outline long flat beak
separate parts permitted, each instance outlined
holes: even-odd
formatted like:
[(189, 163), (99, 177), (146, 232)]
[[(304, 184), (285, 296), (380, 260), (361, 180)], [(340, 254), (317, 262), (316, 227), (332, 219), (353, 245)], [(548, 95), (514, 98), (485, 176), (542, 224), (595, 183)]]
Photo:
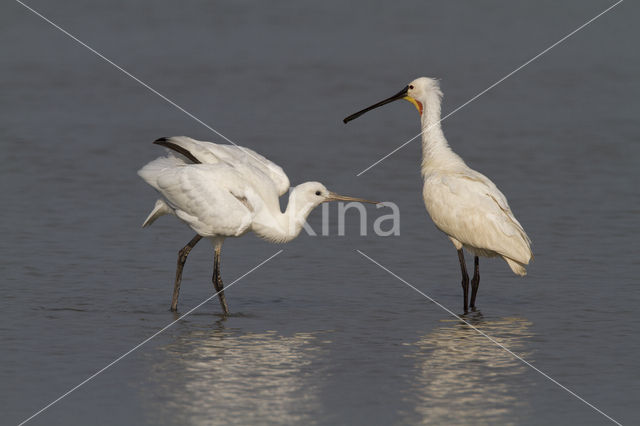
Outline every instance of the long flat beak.
[(405, 98), (407, 94), (409, 87), (407, 86), (396, 94), (388, 98), (368, 107), (349, 116), (343, 119), (343, 121), (345, 124), (359, 117), (369, 111), (389, 103), (398, 100)]
[(347, 201), (358, 202), (374, 204), (378, 204), (379, 202), (367, 200), (365, 199), (347, 196), (340, 195), (333, 192), (330, 192), (328, 197), (323, 201), (325, 202), (336, 201)]

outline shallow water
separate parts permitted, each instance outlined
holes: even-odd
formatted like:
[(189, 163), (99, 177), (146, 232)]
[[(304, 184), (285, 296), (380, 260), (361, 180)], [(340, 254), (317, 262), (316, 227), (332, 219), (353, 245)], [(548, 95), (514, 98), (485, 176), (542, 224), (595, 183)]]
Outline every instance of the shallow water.
[[(396, 202), (401, 210), (401, 236), (381, 238), (371, 234), (372, 222), (383, 213), (369, 206), (368, 236), (358, 236), (358, 215), (348, 214), (346, 236), (337, 236), (337, 206), (330, 206), (330, 236), (302, 236), (286, 246), (274, 246), (250, 236), (224, 244), (223, 276), (228, 284), (282, 248), (284, 252), (226, 290), (232, 316), (223, 320), (215, 298), (32, 420), (29, 424), (525, 424), (607, 424), (607, 419), (357, 253), (357, 248), (456, 313), (462, 305), (456, 251), (429, 221), (420, 198), (419, 145), (414, 142), (359, 178), (354, 175), (418, 132), (418, 122), (411, 105), (391, 104), (344, 127), (341, 118), (397, 91), (411, 79), (424, 74), (442, 78), (444, 115), (607, 7), (605, 2), (554, 3), (465, 2), (380, 4), (316, 2), (274, 7), (248, 2), (221, 5), (205, 2), (134, 4), (116, 1), (57, 5), (35, 0), (29, 4), (239, 144), (250, 146), (283, 166), (294, 183), (319, 179), (335, 192)], [(176, 319), (168, 310), (177, 251), (193, 234), (172, 218), (162, 218), (150, 229), (139, 229), (156, 197), (134, 172), (163, 151), (150, 143), (157, 137), (178, 134), (220, 141), (214, 134), (66, 37), (18, 4), (7, 3), (0, 12), (2, 101), (0, 174), (3, 205), (0, 246), (4, 320), (0, 326), (0, 411), (6, 424), (17, 424)], [(639, 137), (635, 5), (626, 2), (442, 123), (452, 146), (473, 167), (494, 179), (533, 241), (536, 258), (524, 280), (512, 275), (502, 260), (483, 260), (478, 309), (465, 319), (621, 423), (637, 424), (640, 391), (638, 293)], [(179, 311), (184, 313), (211, 295), (212, 248), (202, 241), (186, 264)], [(319, 234), (322, 220), (319, 208), (308, 221)]]

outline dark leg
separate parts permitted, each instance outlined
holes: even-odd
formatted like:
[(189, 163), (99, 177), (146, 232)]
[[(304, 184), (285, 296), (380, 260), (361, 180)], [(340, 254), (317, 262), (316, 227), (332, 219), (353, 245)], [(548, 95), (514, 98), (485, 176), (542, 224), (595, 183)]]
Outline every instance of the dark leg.
[(225, 297), (223, 289), (223, 284), (220, 271), (220, 260), (221, 244), (217, 244), (215, 247), (214, 264), (214, 268), (212, 280), (216, 291), (218, 294), (223, 312), (225, 315), (229, 315), (229, 309)]
[(470, 302), (470, 307), (475, 309), (475, 302), (479, 285), (480, 278), (479, 269), (479, 260), (478, 256), (474, 256), (474, 274), (471, 283), (472, 290)]
[(460, 263), (462, 276), (462, 282), (461, 282), (463, 290), (464, 300), (464, 312), (466, 313), (468, 310), (468, 299), (469, 283), (469, 279), (464, 258), (464, 254), (462, 249), (458, 249), (458, 255)]
[(182, 271), (188, 255), (192, 249), (202, 238), (200, 235), (196, 235), (190, 242), (179, 251), (177, 263), (176, 276), (171, 306), (171, 311), (177, 311), (177, 306), (182, 276)]

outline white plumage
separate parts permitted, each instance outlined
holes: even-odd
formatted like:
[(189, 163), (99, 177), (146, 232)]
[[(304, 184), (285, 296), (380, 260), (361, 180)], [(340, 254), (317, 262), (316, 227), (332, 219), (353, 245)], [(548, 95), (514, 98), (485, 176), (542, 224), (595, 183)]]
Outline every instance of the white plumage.
[(505, 260), (514, 273), (522, 276), (526, 275), (526, 267), (532, 258), (530, 240), (510, 209), (506, 198), (490, 179), (467, 166), (463, 159), (452, 151), (441, 129), (441, 102), (442, 94), (438, 81), (430, 78), (422, 77), (413, 81), (397, 94), (346, 118), (345, 123), (356, 118), (370, 110), (399, 99), (405, 99), (412, 103), (420, 113), (422, 134), (422, 163), (421, 170), (424, 181), (423, 196), (426, 208), (436, 226), (449, 237), (458, 251), (463, 277), (464, 307), (467, 311), (468, 280), (462, 247), (475, 254), (475, 269), (472, 284), (471, 307), (474, 307), (479, 281), (478, 256), (490, 257), (499, 256)]
[(172, 310), (176, 310), (182, 270), (188, 253), (202, 237), (210, 238), (215, 248), (214, 283), (224, 311), (228, 313), (219, 271), (219, 258), (223, 240), (228, 237), (238, 237), (250, 231), (271, 242), (286, 242), (296, 237), (301, 230), (309, 213), (322, 202), (337, 200), (371, 202), (363, 199), (342, 196), (329, 191), (320, 182), (306, 182), (292, 189), (285, 213), (280, 210), (279, 197), (289, 190), (289, 180), (282, 168), (255, 152), (246, 148), (200, 141), (183, 136), (158, 139), (155, 143), (171, 149), (167, 155), (152, 161), (138, 171), (138, 175), (162, 195), (142, 226), (147, 227), (162, 215), (173, 214), (195, 231), (197, 236), (180, 251), (172, 304)]
[(517, 275), (526, 275), (526, 267), (531, 257), (530, 240), (510, 209), (505, 197), (491, 181), (483, 175), (468, 168), (467, 170), (453, 171), (431, 171), (424, 175), (423, 195), (426, 207), (435, 225), (449, 237), (458, 250), (463, 247), (478, 256), (490, 257), (501, 256)]

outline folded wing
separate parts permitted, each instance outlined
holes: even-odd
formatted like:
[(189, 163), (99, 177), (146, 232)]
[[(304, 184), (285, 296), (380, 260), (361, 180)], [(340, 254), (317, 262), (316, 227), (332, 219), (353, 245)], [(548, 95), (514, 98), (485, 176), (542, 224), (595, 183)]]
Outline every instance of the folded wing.
[(194, 231), (203, 236), (240, 236), (249, 229), (256, 211), (262, 207), (262, 201), (250, 183), (234, 168), (224, 163), (212, 164), (187, 164), (177, 157), (161, 157), (144, 166), (138, 173), (148, 183), (161, 193), (172, 213), (189, 225)]
[(439, 174), (425, 180), (425, 198), (428, 210), (436, 226), (444, 232), (466, 245), (482, 250), (493, 252), (522, 264), (528, 264), (532, 256), (529, 239), (524, 230), (513, 214), (505, 197), (491, 181), (480, 173), (471, 171), (462, 173)]

